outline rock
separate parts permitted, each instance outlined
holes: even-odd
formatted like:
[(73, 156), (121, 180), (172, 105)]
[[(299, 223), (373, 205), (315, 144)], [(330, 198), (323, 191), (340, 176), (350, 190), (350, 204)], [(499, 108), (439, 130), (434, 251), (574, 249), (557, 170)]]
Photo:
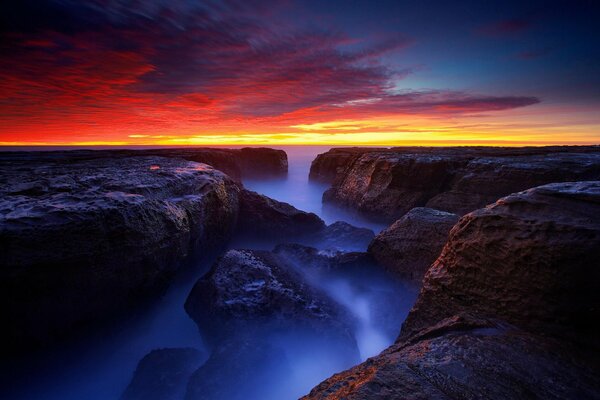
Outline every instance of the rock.
[(322, 231), (325, 227), (325, 223), (314, 213), (309, 213), (299, 210), (287, 203), (277, 201), (268, 197), (249, 190), (241, 190), (240, 195), (240, 210), (237, 229), (238, 235), (257, 241), (270, 241), (274, 240), (289, 241), (314, 235)]
[(600, 176), (600, 146), (555, 146), (530, 148), (490, 148), (482, 147), (460, 148), (415, 148), (331, 150), (323, 155), (318, 156), (311, 167), (311, 174), (314, 178), (326, 176), (328, 181), (334, 175), (333, 186), (323, 194), (323, 202), (356, 210), (367, 217), (384, 222), (394, 221), (414, 207), (428, 207), (462, 215), (490, 203), (503, 196), (533, 187), (553, 182), (599, 180)]
[(187, 147), (185, 148), (172, 148), (133, 150), (129, 149), (115, 150), (88, 150), (29, 152), (0, 152), (0, 158), (5, 162), (24, 162), (34, 160), (38, 162), (52, 162), (68, 160), (72, 162), (108, 158), (112, 159), (155, 156), (182, 159), (207, 164), (225, 173), (238, 182), (245, 178), (277, 178), (286, 176), (288, 169), (287, 155), (284, 151), (267, 148), (247, 148), (237, 149), (215, 148)]
[(170, 348), (154, 350), (145, 356), (138, 364), (132, 380), (121, 397), (121, 400), (180, 400), (185, 395), (188, 381), (193, 372), (197, 370), (205, 359), (205, 355), (201, 351), (191, 348)]
[(380, 354), (349, 370), (333, 376), (316, 387), (303, 399), (454, 399), (458, 398), (527, 399), (600, 398), (600, 380), (596, 372), (600, 359), (597, 323), (598, 315), (600, 227), (600, 182), (572, 182), (546, 185), (508, 196), (487, 207), (464, 216), (452, 230), (449, 239), (440, 256), (426, 274), (421, 292), (395, 344)]
[(459, 218), (458, 215), (437, 210), (419, 207), (411, 210), (389, 227), (376, 236), (369, 246), (368, 251), (378, 263), (391, 273), (401, 278), (421, 282), (426, 271), (439, 255), (448, 238), (448, 234)]
[(309, 180), (327, 183), (332, 183), (342, 176), (347, 168), (354, 160), (362, 155), (366, 151), (375, 151), (380, 150), (384, 151), (387, 149), (368, 148), (358, 148), (334, 148), (325, 153), (319, 154), (311, 164), (309, 175)]
[(282, 383), (289, 379), (292, 373), (288, 360), (282, 348), (259, 338), (250, 339), (246, 338), (227, 342), (216, 349), (205, 364), (192, 374), (188, 384), (185, 400), (214, 400), (271, 399), (284, 398), (287, 393), (276, 393), (282, 388)]
[(242, 332), (246, 335), (250, 332), (286, 330), (301, 330), (324, 336), (334, 337), (348, 355), (357, 350), (353, 334), (354, 319), (349, 313), (307, 282), (301, 274), (288, 265), (277, 255), (266, 251), (244, 250), (230, 250), (216, 262), (211, 271), (196, 283), (185, 304), (186, 311), (197, 324), (208, 341), (217, 344)]
[(600, 318), (599, 297), (600, 263), (600, 181), (550, 184), (507, 196), (492, 205), (464, 216), (452, 230), (447, 244), (439, 257), (427, 272), (420, 296), (403, 326), (402, 336), (406, 337), (449, 316), (467, 311), (486, 317), (500, 318), (523, 329), (594, 343), (600, 336), (600, 332), (594, 322)]
[(492, 400), (517, 399), (600, 399), (600, 385), (593, 364), (585, 361), (585, 354), (577, 354), (579, 362), (572, 357), (577, 350), (554, 340), (543, 339), (531, 334), (486, 321), (467, 321), (456, 317), (445, 321), (422, 337), (413, 341), (395, 344), (380, 354), (347, 371), (334, 375), (314, 388), (303, 400), (326, 400), (343, 399), (347, 400), (462, 399), (488, 399)]
[(375, 236), (372, 230), (365, 228), (359, 228), (342, 221), (337, 221), (327, 226), (320, 234), (316, 236), (314, 240), (309, 240), (308, 243), (322, 249), (332, 249), (348, 251), (364, 251)]
[(337, 250), (320, 250), (316, 248), (299, 244), (279, 244), (272, 251), (287, 262), (295, 265), (301, 269), (322, 274), (341, 274), (345, 275), (361, 273), (366, 274), (373, 273), (377, 268), (373, 260), (370, 255), (364, 252), (345, 252)]
[(194, 254), (205, 255), (222, 247), (231, 236), (238, 214), (238, 186), (224, 174), (204, 164), (163, 157), (103, 157), (69, 158), (64, 151), (61, 156), (45, 154), (38, 158), (0, 157), (0, 294), (2, 314), (10, 322), (3, 330), (2, 345), (8, 353), (30, 351), (127, 311), (164, 289), (185, 260)]

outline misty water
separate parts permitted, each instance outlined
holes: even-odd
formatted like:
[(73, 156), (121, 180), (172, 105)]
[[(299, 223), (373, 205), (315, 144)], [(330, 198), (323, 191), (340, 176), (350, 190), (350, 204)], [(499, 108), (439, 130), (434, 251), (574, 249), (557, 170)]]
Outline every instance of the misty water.
[[(139, 360), (151, 350), (161, 348), (193, 347), (204, 351), (208, 357), (211, 350), (202, 340), (196, 325), (184, 311), (183, 305), (195, 281), (210, 268), (214, 258), (205, 261), (179, 276), (164, 296), (138, 314), (135, 319), (98, 331), (95, 335), (35, 358), (24, 360), (20, 365), (12, 366), (10, 371), (0, 371), (4, 374), (2, 385), (8, 392), (0, 394), (2, 399), (38, 399), (59, 400), (77, 399), (100, 400), (118, 399), (130, 381)], [(293, 399), (307, 393), (322, 380), (371, 356), (375, 355), (393, 342), (407, 313), (416, 298), (416, 290), (410, 286), (394, 281), (383, 275), (372, 276), (363, 274), (355, 277), (349, 276), (324, 277), (316, 275), (309, 277), (312, 283), (350, 311), (358, 322), (355, 333), (360, 359), (353, 359), (332, 351), (332, 346), (318, 338), (295, 333), (266, 335), (266, 339), (283, 348), (290, 367), (280, 385), (256, 389), (260, 399)], [(306, 146), (280, 147), (288, 153), (289, 173), (285, 180), (246, 180), (243, 185), (254, 191), (291, 204), (300, 209), (316, 213), (328, 224), (340, 220), (378, 232), (384, 227), (335, 208), (323, 208), (321, 198), (328, 185), (309, 182), (308, 175), (311, 161), (320, 153), (327, 151), (328, 147)], [(240, 248), (253, 248), (253, 243), (237, 240), (229, 247)]]

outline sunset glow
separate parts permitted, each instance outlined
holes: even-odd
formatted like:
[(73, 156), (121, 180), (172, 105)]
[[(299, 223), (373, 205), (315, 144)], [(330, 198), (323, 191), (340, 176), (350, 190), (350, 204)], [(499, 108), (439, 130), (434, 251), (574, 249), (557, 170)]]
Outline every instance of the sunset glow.
[[(72, 2), (48, 2), (3, 6), (2, 57), (0, 68), (0, 145), (144, 145), (337, 144), (406, 145), (489, 144), (493, 145), (600, 144), (599, 77), (593, 67), (600, 57), (594, 41), (577, 39), (598, 32), (592, 19), (574, 4), (567, 9), (513, 4), (500, 15), (477, 4), (469, 4), (469, 19), (460, 6), (450, 10), (443, 3), (432, 11), (387, 3), (378, 8), (341, 3), (284, 2), (280, 5), (234, 2), (197, 4), (184, 2), (147, 4), (134, 9), (118, 1)], [(459, 27), (440, 32), (429, 19), (429, 12)], [(577, 26), (571, 24), (566, 14), (579, 14)]]

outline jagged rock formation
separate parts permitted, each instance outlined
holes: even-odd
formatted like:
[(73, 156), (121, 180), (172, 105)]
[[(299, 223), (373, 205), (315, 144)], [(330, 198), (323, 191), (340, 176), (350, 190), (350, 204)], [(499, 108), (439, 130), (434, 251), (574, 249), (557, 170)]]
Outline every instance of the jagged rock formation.
[(459, 218), (458, 215), (428, 208), (418, 208), (411, 210), (389, 227), (376, 236), (369, 246), (368, 251), (378, 263), (382, 265), (385, 269), (400, 278), (413, 280), (420, 283), (426, 271), (440, 253), (448, 238), (448, 234)]
[(458, 148), (445, 148), (333, 149), (316, 157), (311, 167), (311, 178), (332, 181), (333, 187), (324, 193), (323, 201), (356, 210), (372, 219), (388, 222), (394, 221), (414, 207), (428, 207), (462, 215), (490, 203), (503, 196), (529, 188), (553, 182), (579, 181), (600, 179), (600, 146), (555, 146), (530, 148), (492, 148), (480, 147)]
[(333, 376), (313, 389), (304, 399), (455, 399), (600, 398), (600, 380), (597, 374), (599, 355), (597, 319), (598, 315), (600, 227), (600, 182), (578, 182), (545, 185), (500, 199), (494, 204), (463, 217), (452, 231), (448, 242), (439, 258), (427, 272), (421, 292), (395, 344), (379, 355), (349, 370)]
[(203, 364), (207, 356), (201, 351), (191, 348), (168, 348), (154, 350), (147, 354), (138, 364), (132, 380), (121, 397), (121, 400), (182, 400), (185, 394), (189, 377)]
[(193, 254), (206, 254), (223, 246), (234, 231), (238, 212), (238, 186), (226, 175), (206, 165), (178, 159), (155, 157), (132, 157), (72, 159), (45, 155), (41, 159), (29, 160), (2, 159), (0, 166), (0, 288), (3, 316), (12, 322), (3, 329), (5, 339), (1, 342), (10, 352), (35, 348), (126, 310), (146, 298), (163, 290), (186, 258)]

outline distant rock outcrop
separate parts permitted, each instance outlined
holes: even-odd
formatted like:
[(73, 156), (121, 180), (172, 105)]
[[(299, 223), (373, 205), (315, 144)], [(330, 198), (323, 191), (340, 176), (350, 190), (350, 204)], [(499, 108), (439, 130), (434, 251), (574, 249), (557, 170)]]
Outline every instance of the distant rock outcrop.
[(518, 399), (600, 398), (600, 381), (596, 372), (600, 355), (597, 321), (599, 316), (598, 299), (600, 276), (600, 181), (550, 184), (507, 196), (490, 206), (467, 215), (452, 229), (449, 240), (442, 253), (426, 274), (421, 292), (395, 344), (379, 355), (349, 370), (333, 376), (316, 387), (303, 399), (404, 399), (408, 398), (451, 399), (461, 398)]
[(375, 220), (390, 222), (400, 217), (414, 207), (428, 207), (462, 215), (488, 204), (505, 195), (552, 182), (600, 180), (600, 146), (556, 146), (530, 148), (492, 148), (484, 147), (456, 148), (413, 148), (371, 149), (367, 148), (333, 149), (316, 157), (311, 167), (311, 179), (333, 181), (333, 186), (324, 193), (322, 201), (353, 209)]
[(135, 150), (130, 149), (112, 150), (85, 150), (30, 152), (0, 152), (0, 158), (3, 163), (16, 163), (33, 162), (38, 163), (75, 162), (90, 161), (100, 159), (114, 159), (138, 157), (148, 157), (152, 156), (174, 158), (207, 164), (219, 170), (238, 182), (245, 178), (277, 178), (286, 177), (288, 170), (287, 154), (282, 150), (266, 148), (245, 148), (239, 149), (190, 147), (170, 148)]
[(426, 271), (440, 253), (448, 238), (448, 234), (459, 219), (458, 215), (428, 208), (414, 208), (375, 237), (369, 246), (368, 251), (378, 263), (391, 273), (401, 278), (414, 280), (420, 283)]
[(163, 290), (186, 258), (193, 254), (207, 254), (221, 248), (231, 236), (237, 220), (239, 187), (226, 175), (204, 164), (163, 157), (103, 157), (75, 159), (45, 155), (39, 159), (19, 160), (10, 157), (0, 159), (0, 290), (2, 314), (10, 323), (3, 330), (2, 344), (10, 352), (35, 348), (127, 310), (142, 300)]

